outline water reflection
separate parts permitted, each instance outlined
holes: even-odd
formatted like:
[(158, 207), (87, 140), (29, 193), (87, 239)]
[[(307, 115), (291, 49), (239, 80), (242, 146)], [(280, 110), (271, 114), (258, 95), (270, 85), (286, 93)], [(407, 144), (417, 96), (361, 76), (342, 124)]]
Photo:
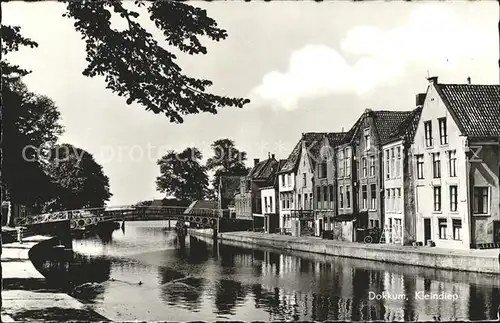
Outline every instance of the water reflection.
[[(226, 242), (213, 245), (210, 240), (191, 237), (180, 238), (154, 221), (127, 223), (127, 231), (117, 230), (110, 236), (91, 237), (74, 242), (75, 257), (67, 261), (44, 260), (42, 264), (45, 275), (55, 282), (67, 281), (72, 286), (90, 281), (103, 283), (91, 298), (97, 308), (115, 312), (119, 320), (216, 320), (220, 319), (241, 320), (353, 320), (357, 321), (374, 320), (396, 321), (459, 320), (475, 320), (496, 319), (499, 303), (499, 276), (488, 275), (384, 264), (379, 262), (340, 258), (298, 252), (280, 251), (264, 248), (253, 250), (239, 244)], [(422, 299), (419, 295), (458, 295), (458, 299)], [(404, 298), (384, 299), (369, 299), (371, 295), (404, 295)]]

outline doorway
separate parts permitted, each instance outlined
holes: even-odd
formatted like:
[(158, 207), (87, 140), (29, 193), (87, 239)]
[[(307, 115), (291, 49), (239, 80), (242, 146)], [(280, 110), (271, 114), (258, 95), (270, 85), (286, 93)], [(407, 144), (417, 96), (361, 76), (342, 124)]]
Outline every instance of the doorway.
[(424, 219), (424, 242), (422, 243), (426, 244), (428, 240), (431, 240), (431, 219)]
[(319, 236), (322, 236), (323, 230), (324, 229), (323, 224), (323, 219), (319, 219)]

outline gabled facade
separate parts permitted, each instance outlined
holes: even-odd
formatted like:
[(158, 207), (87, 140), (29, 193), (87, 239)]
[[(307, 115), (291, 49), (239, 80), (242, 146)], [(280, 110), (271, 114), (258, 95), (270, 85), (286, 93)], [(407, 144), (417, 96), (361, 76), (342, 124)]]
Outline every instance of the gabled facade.
[[(416, 240), (416, 220), (413, 185), (414, 177), (412, 158), (410, 149), (421, 114), (423, 101), (425, 94), (418, 94), (416, 103), (417, 107), (400, 125), (389, 137), (382, 145), (383, 155), (383, 162), (384, 200), (384, 206), (385, 242), (388, 243), (406, 245), (410, 244)], [(361, 194), (362, 204), (367, 203), (367, 195), (363, 190)]]
[(316, 161), (314, 164), (313, 187), (315, 218), (315, 235), (320, 236), (324, 230), (333, 230), (333, 218), (337, 213), (337, 206), (336, 175), (335, 168), (336, 162), (335, 147), (337, 147), (345, 135), (342, 131), (336, 133), (327, 133), (318, 143), (316, 147), (312, 152), (313, 156)]
[(312, 218), (312, 203), (313, 199), (312, 190), (312, 180), (313, 168), (311, 158), (308, 151), (323, 137), (325, 133), (303, 133), (301, 139), (296, 145), (278, 174), (279, 192), (279, 198), (280, 202), (279, 209), (280, 219), (279, 223), (282, 233), (291, 231), (291, 221), (293, 217), (301, 217), (305, 214), (310, 214)]
[(499, 186), (500, 151), (499, 147), (500, 129), (500, 85), (439, 84), (436, 76), (430, 78), (421, 118), (415, 136), (413, 150), (413, 160), (415, 171), (415, 193), (417, 220), (417, 240), (424, 242), (431, 240), (437, 247), (466, 249), (472, 247), (483, 247), (500, 243)]
[(335, 219), (338, 228), (334, 234), (339, 240), (358, 241), (364, 237), (357, 236), (357, 229), (382, 228), (384, 216), (382, 168), (381, 169), (382, 155), (382, 147), (381, 143), (385, 141), (409, 115), (412, 111), (374, 111), (367, 109), (357, 121), (344, 138), (341, 144), (335, 149), (337, 161), (336, 167), (337, 173), (337, 183), (338, 215)]
[(272, 186), (275, 180), (275, 176), (278, 169), (278, 162), (275, 158), (275, 155), (269, 154), (268, 159), (261, 161), (258, 159), (254, 159), (254, 167), (252, 168), (247, 176), (241, 177), (240, 182), (240, 191), (235, 195), (236, 213), (236, 218), (255, 220), (253, 221), (257, 223), (255, 227), (263, 227), (264, 222), (263, 217), (261, 201), (261, 188)]

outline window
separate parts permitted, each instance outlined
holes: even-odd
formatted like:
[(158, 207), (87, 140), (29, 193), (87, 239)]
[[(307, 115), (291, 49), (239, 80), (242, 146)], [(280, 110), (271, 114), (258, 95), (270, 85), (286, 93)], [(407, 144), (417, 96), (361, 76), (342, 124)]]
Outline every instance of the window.
[(402, 166), (401, 163), (401, 147), (397, 147), (397, 158), (396, 167), (396, 177), (399, 178), (400, 176)]
[(436, 178), (440, 178), (441, 176), (440, 167), (441, 169), (440, 157), (440, 153), (434, 153), (432, 154), (433, 162), (433, 177)]
[(424, 177), (424, 156), (422, 155), (416, 155), (417, 171), (417, 179), (423, 179)]
[(298, 209), (302, 209), (302, 204), (301, 206), (302, 198), (301, 194), (298, 194), (297, 198), (298, 204), (298, 206), (297, 204)]
[(395, 168), (394, 170), (395, 164), (395, 152), (394, 148), (391, 148), (391, 156), (390, 173), (390, 178), (394, 178), (395, 176)]
[(327, 176), (327, 165), (326, 161), (322, 161), (320, 164), (320, 178), (326, 178)]
[(363, 157), (362, 160), (362, 171), (363, 177), (367, 177), (367, 162), (365, 157)]
[(447, 225), (447, 219), (438, 219), (439, 234), (439, 238), (442, 239), (446, 239), (447, 237), (446, 233)]
[(285, 175), (283, 173), (282, 178), (282, 186), (286, 187), (287, 186), (286, 179)]
[(391, 210), (390, 202), (391, 200), (391, 191), (392, 190), (388, 189), (386, 191), (386, 198), (387, 204), (386, 202), (386, 207), (385, 207), (388, 212), (392, 211)]
[(343, 188), (341, 185), (339, 188), (339, 194), (340, 208), (343, 208), (344, 207), (344, 203)]
[(401, 202), (402, 202), (401, 195), (401, 188), (397, 188), (397, 192), (396, 205), (396, 210), (398, 213), (402, 211)]
[(369, 157), (370, 159), (370, 176), (375, 176), (375, 156), (371, 156)]
[(318, 186), (316, 189), (317, 191), (316, 197), (317, 201), (317, 208), (320, 209), (321, 207), (321, 187)]
[(439, 186), (434, 186), (434, 211), (439, 212), (441, 211), (441, 187)]
[(461, 240), (462, 222), (462, 221), (458, 219), (454, 219), (452, 220), (453, 230), (453, 239), (456, 240)]
[(273, 199), (271, 195), (269, 198), (269, 211), (270, 213), (274, 213), (273, 210)]
[(328, 188), (329, 187), (325, 186), (323, 188), (323, 209), (326, 209), (328, 204)]
[(286, 203), (284, 194), (281, 194), (280, 198), (281, 198), (282, 205), (282, 209), (285, 209), (286, 207)]
[(348, 184), (346, 187), (346, 207), (349, 208), (351, 207), (351, 200), (350, 191), (350, 187)]
[(448, 160), (449, 176), (452, 177), (456, 177), (456, 150), (451, 150), (453, 151), (448, 151)]
[(379, 228), (379, 220), (374, 220), (374, 226), (375, 228)]
[(267, 197), (264, 197), (264, 202), (265, 212), (267, 212), (268, 206), (268, 202)]
[(288, 179), (288, 186), (292, 186), (291, 175), (292, 174), (289, 174), (287, 175)]
[(340, 151), (339, 158), (338, 157), (339, 172), (338, 176), (341, 177), (345, 177), (344, 168), (343, 151)]
[(458, 193), (457, 195), (458, 189), (459, 188), (455, 185), (453, 185), (449, 187), (450, 191), (450, 211), (452, 212), (456, 212), (457, 210), (458, 203), (457, 199)]
[(370, 138), (370, 134), (369, 129), (365, 129), (364, 131), (365, 143), (365, 150), (370, 150), (371, 146)]
[(346, 148), (345, 151), (344, 159), (345, 163), (345, 168), (346, 176), (350, 176), (351, 174), (351, 159), (350, 148)]
[(386, 178), (389, 179), (390, 179), (390, 151), (388, 150), (386, 150), (386, 160), (385, 158), (386, 162)]
[(443, 145), (447, 144), (448, 142), (447, 130), (446, 119), (445, 117), (438, 119), (439, 128), (440, 140), (440, 144)]
[(395, 189), (391, 189), (392, 198), (391, 203), (391, 211), (394, 212), (395, 212), (396, 208), (396, 191)]
[(362, 209), (367, 209), (368, 205), (368, 198), (367, 185), (363, 185), (362, 188)]
[(432, 136), (432, 126), (431, 121), (427, 121), (425, 122), (424, 123), (425, 137), (426, 147), (432, 147), (433, 143)]
[(331, 185), (329, 186), (330, 200), (330, 209), (333, 209), (334, 207), (334, 190), (333, 185)]
[(377, 206), (376, 199), (377, 193), (376, 184), (371, 184), (371, 200), (370, 209), (375, 210)]
[(370, 228), (373, 228), (374, 226), (374, 220), (371, 219), (369, 220), (370, 224)]
[(306, 193), (304, 193), (304, 202), (303, 200), (304, 209), (310, 209), (310, 206), (308, 202), (308, 194)]
[(487, 187), (474, 187), (474, 214), (489, 214), (489, 188)]

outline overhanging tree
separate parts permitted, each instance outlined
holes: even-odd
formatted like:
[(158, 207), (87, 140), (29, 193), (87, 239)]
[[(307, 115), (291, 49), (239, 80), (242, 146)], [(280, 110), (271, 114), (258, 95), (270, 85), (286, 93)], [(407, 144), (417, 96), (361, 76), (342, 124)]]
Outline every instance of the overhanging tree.
[(201, 152), (196, 148), (187, 148), (179, 153), (172, 150), (167, 152), (157, 163), (160, 167), (160, 171), (161, 175), (156, 179), (157, 190), (169, 196), (173, 196), (182, 201), (202, 200), (207, 196), (208, 190), (208, 176), (205, 167), (200, 162), (202, 158)]
[[(213, 41), (220, 41), (227, 37), (226, 30), (219, 28), (215, 20), (209, 17), (204, 9), (195, 7), (183, 2), (162, 0), (148, 2), (142, 1), (130, 1), (124, 6), (125, 1), (104, 1), (60, 1), (66, 4), (65, 16), (73, 19), (75, 28), (86, 42), (86, 48), (88, 65), (82, 73), (88, 77), (104, 76), (107, 88), (120, 96), (125, 97), (128, 104), (136, 102), (157, 114), (164, 114), (171, 122), (183, 123), (183, 115), (195, 114), (201, 112), (217, 113), (217, 108), (228, 107), (243, 107), (250, 100), (242, 98), (232, 98), (211, 93), (206, 90), (213, 84), (210, 80), (196, 78), (185, 75), (180, 66), (175, 63), (177, 58), (172, 49), (174, 48), (188, 54), (206, 54), (208, 49), (200, 42), (200, 37), (205, 37)], [(2, 39), (4, 43), (4, 54), (18, 49), (20, 45), (35, 47), (37, 43), (21, 36), (19, 26), (2, 26)], [(164, 38), (161, 43), (138, 22), (139, 15), (146, 15), (161, 32)], [(2, 61), (3, 75), (25, 75), (29, 72), (18, 66), (14, 66)], [(121, 17), (126, 24), (123, 30), (111, 27), (111, 16)]]

